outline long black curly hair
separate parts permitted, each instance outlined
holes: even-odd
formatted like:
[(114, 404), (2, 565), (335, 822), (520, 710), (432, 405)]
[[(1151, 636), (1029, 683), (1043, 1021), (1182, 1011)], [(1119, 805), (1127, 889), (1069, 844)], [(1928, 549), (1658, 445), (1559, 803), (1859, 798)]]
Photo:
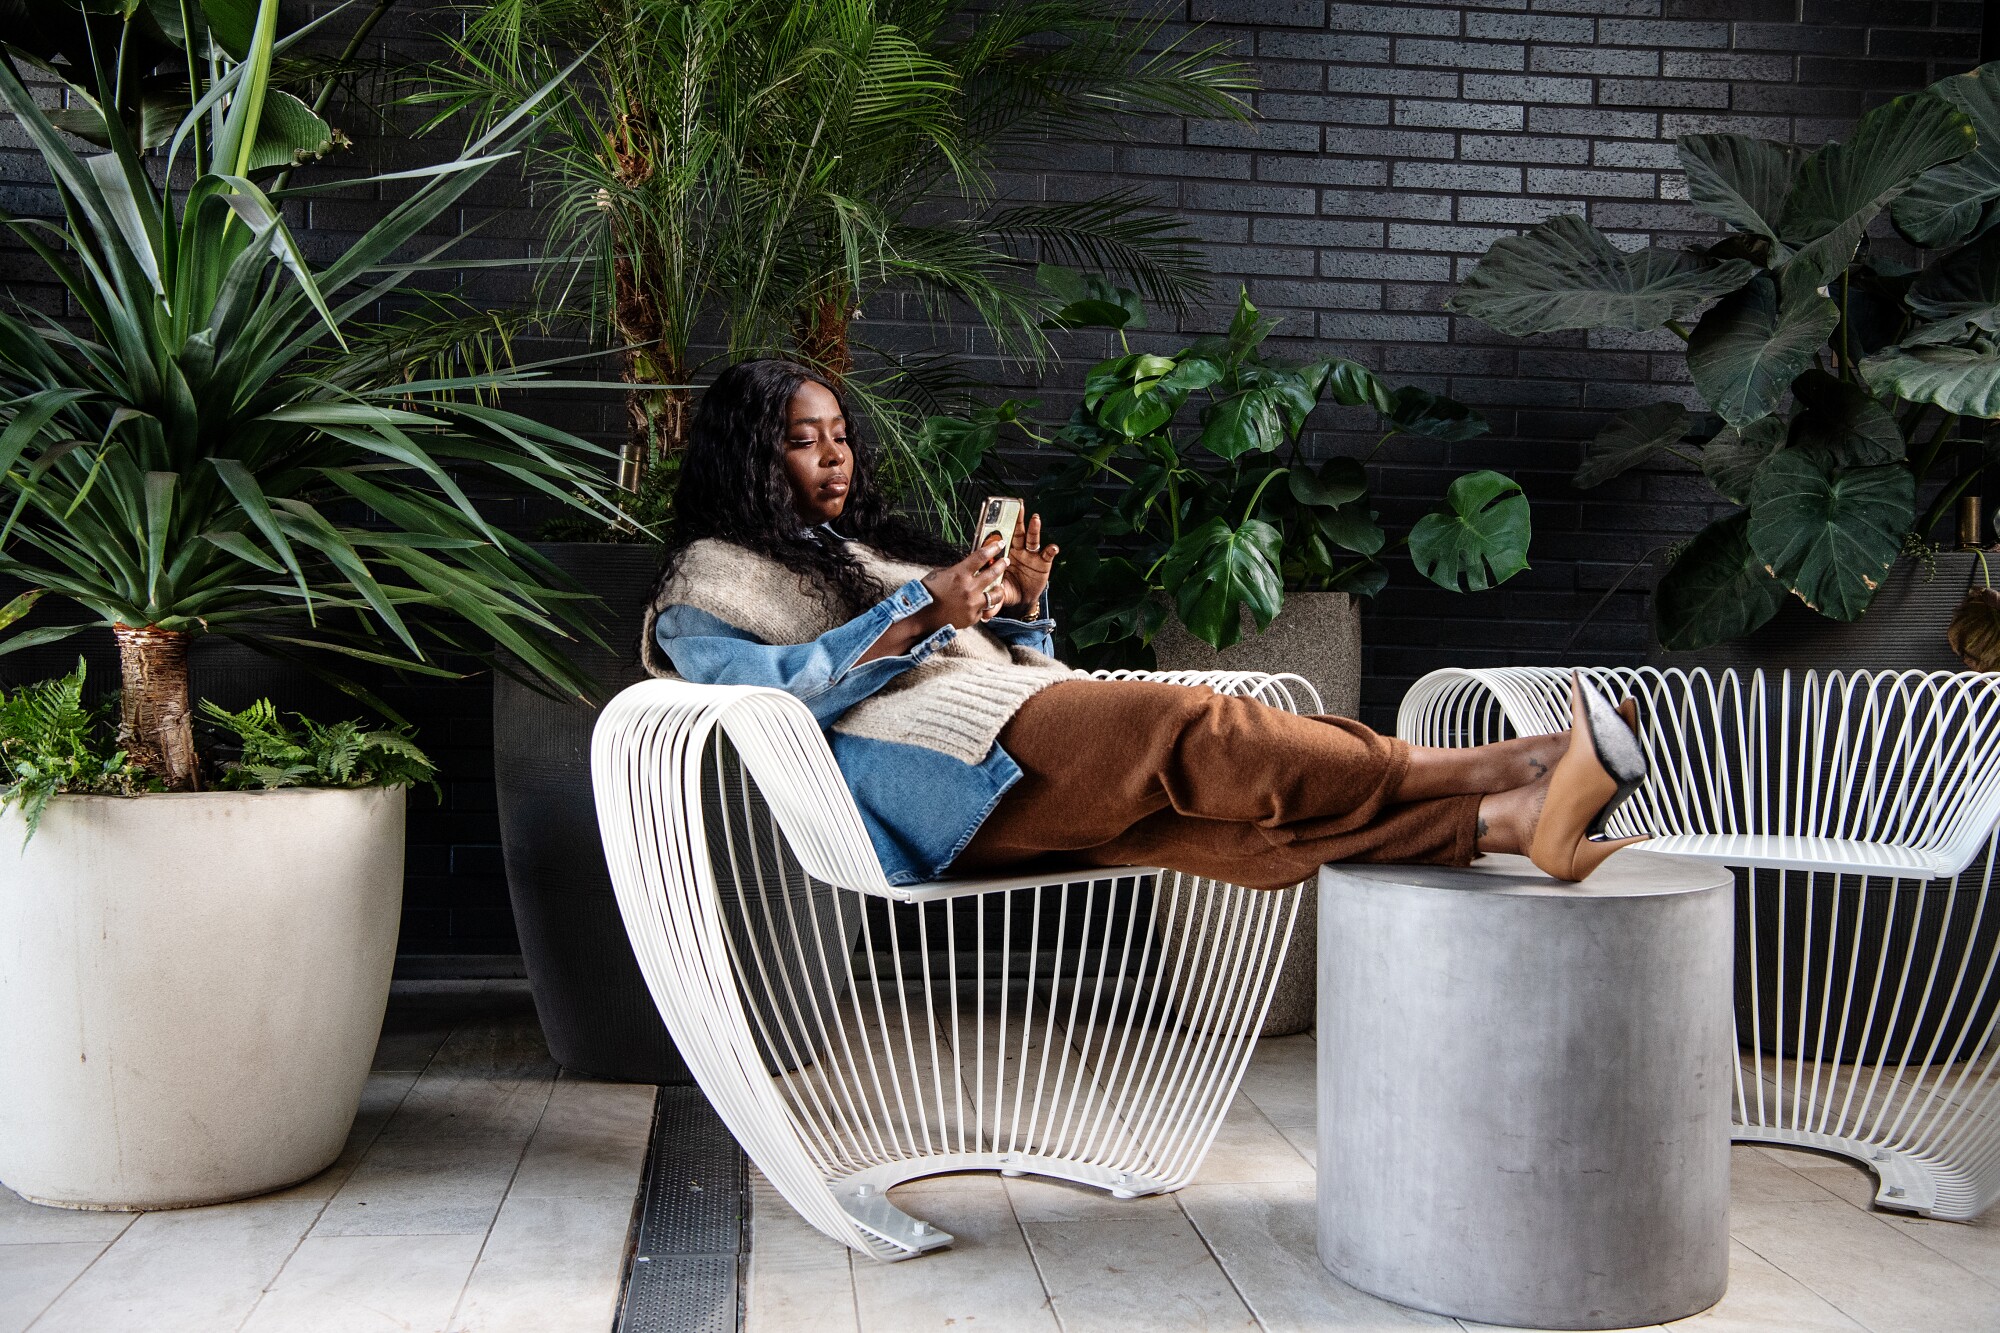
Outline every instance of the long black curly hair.
[(872, 454), (836, 385), (807, 367), (788, 360), (772, 358), (738, 362), (722, 372), (704, 392), (692, 420), (674, 498), (674, 517), (655, 594), (673, 577), (688, 546), (704, 537), (726, 540), (768, 557), (800, 575), (803, 586), (832, 595), (851, 617), (887, 595), (840, 543), (801, 523), (783, 462), (790, 401), (802, 384), (814, 381), (833, 393), (847, 419), (847, 443), (854, 460), (845, 508), (835, 527), (840, 535), (896, 558), (935, 565), (953, 562), (963, 554), (896, 514), (876, 483)]

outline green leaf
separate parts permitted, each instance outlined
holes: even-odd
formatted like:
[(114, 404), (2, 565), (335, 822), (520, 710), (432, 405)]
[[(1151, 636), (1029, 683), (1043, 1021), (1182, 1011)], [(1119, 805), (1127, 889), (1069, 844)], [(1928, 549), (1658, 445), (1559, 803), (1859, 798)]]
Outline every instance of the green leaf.
[(1824, 461), (1840, 467), (1869, 466), (1899, 462), (1905, 457), (1905, 441), (1893, 415), (1861, 387), (1841, 380), (1815, 368), (1808, 370), (1793, 383), (1793, 393), (1804, 409), (1793, 421), (1788, 447), (1816, 453)]
[(1331, 511), (1315, 510), (1311, 516), (1313, 527), (1327, 540), (1341, 548), (1359, 555), (1372, 556), (1380, 552), (1386, 544), (1386, 534), (1373, 512), (1363, 500), (1343, 505)]
[(206, 22), (210, 34), (232, 59), (241, 60), (247, 55), (259, 6), (258, 0), (198, 0), (198, 8)]
[(1224, 367), (1214, 360), (1197, 355), (1183, 355), (1178, 359), (1178, 363), (1162, 382), (1163, 389), (1184, 396), (1194, 391), (1207, 388), (1222, 379), (1226, 372)]
[(1179, 367), (1174, 358), (1145, 354), (1133, 354), (1101, 363), (1086, 375), (1084, 405), (1093, 410), (1095, 422), (1103, 428), (1132, 440), (1149, 435), (1170, 421), (1189, 393), (1170, 377)]
[(86, 158), (84, 163), (94, 178), (125, 244), (126, 251), (140, 267), (157, 293), (165, 293), (157, 248), (159, 243), (156, 217), (149, 218), (154, 202), (149, 196), (143, 198), (134, 191), (119, 155), (106, 153)]
[(1929, 169), (1964, 156), (1976, 146), (1976, 134), (1968, 118), (1939, 95), (1926, 91), (1898, 98), (1866, 113), (1845, 141), (1825, 145), (1804, 161), (1780, 219), (1779, 235), (1798, 250), (1786, 265), (1787, 288), (1819, 287), (1847, 267), (1870, 222)]
[(1066, 329), (1085, 327), (1100, 327), (1113, 329), (1144, 328), (1146, 323), (1141, 299), (1136, 292), (1116, 285), (1096, 274), (1083, 274), (1057, 265), (1041, 264), (1036, 267), (1036, 281), (1065, 303), (1044, 323), (1043, 327)]
[(15, 634), (4, 640), (0, 640), (0, 656), (62, 640), (97, 626), (91, 622), (73, 624), (42, 626)]
[(1396, 428), (1407, 433), (1447, 441), (1462, 441), (1487, 433), (1491, 426), (1477, 411), (1451, 398), (1433, 394), (1416, 386), (1403, 386), (1392, 394), (1392, 409), (1386, 414)]
[(1956, 414), (1986, 419), (2000, 418), (2000, 352), (1953, 346), (1904, 347), (1889, 348), (1862, 361), (1860, 369), (1866, 384), (1878, 394), (1893, 395), (1912, 402), (1933, 404)]
[[(2000, 329), (2000, 232), (1989, 232), (1976, 241), (1947, 254), (1922, 271), (1911, 281), (1905, 300), (1911, 312), (1923, 319), (1954, 325), (1922, 340), (1941, 341), (1962, 336), (1969, 326), (1989, 331)], [(1905, 336), (1905, 345), (1919, 340)]]
[(1536, 226), (1523, 235), (1497, 240), (1445, 308), (1477, 318), (1503, 333), (1521, 335), (1577, 328), (1651, 329), (1692, 314), (1710, 300), (1739, 287), (1758, 270), (1740, 258), (1717, 262), (1683, 251), (1651, 248), (1625, 253), (1582, 219), (1565, 214)]
[(1489, 469), (1460, 476), (1448, 488), (1442, 509), (1422, 517), (1409, 534), (1409, 549), (1419, 572), (1446, 589), (1477, 591), (1498, 585), (1528, 567), (1527, 552), (1531, 535), (1530, 505), (1517, 482)]
[[(1686, 173), (1690, 201), (1703, 211), (1733, 227), (1779, 242), (1778, 221), (1797, 172), (1799, 153), (1795, 146), (1738, 134), (1684, 135), (1677, 140), (1677, 153)], [(1771, 256), (1781, 262), (1786, 253), (1780, 245)]]
[(1586, 450), (1585, 460), (1575, 476), (1574, 484), (1581, 489), (1593, 488), (1648, 460), (1660, 450), (1678, 443), (1686, 434), (1690, 418), (1685, 408), (1676, 403), (1661, 402), (1620, 412), (1599, 433)]
[(267, 91), (263, 114), (250, 160), (250, 173), (316, 162), (333, 152), (346, 141), (304, 102), (288, 92), (274, 88)]
[(1342, 572), (1329, 582), (1329, 590), (1346, 592), (1355, 597), (1373, 597), (1382, 591), (1388, 583), (1388, 570), (1378, 562), (1370, 560), (1355, 564)]
[(1232, 460), (1252, 451), (1273, 452), (1289, 437), (1277, 394), (1267, 387), (1249, 390), (1211, 404), (1202, 414), (1203, 427), (1200, 438), (1202, 446), (1222, 458)]
[(1738, 427), (1725, 427), (1702, 450), (1701, 463), (1704, 474), (1716, 491), (1734, 504), (1747, 504), (1751, 486), (1758, 471), (1769, 458), (1787, 442), (1787, 424), (1781, 416), (1771, 415)]
[(1298, 465), (1288, 469), (1287, 486), (1294, 499), (1305, 506), (1337, 508), (1367, 496), (1369, 483), (1365, 468), (1359, 460), (1349, 457), (1337, 457), (1327, 460), (1315, 474)]
[(1246, 290), (1240, 290), (1238, 304), (1225, 335), (1229, 358), (1233, 361), (1240, 361), (1254, 351), (1277, 325), (1278, 320), (1262, 317), (1249, 298)]
[(1180, 619), (1190, 632), (1217, 649), (1229, 646), (1240, 638), (1240, 608), (1247, 605), (1260, 632), (1278, 614), (1283, 602), (1283, 586), (1280, 571), (1282, 539), (1276, 527), (1255, 518), (1234, 529), (1219, 516), (1184, 534), (1165, 554), (1160, 567), (1161, 582), (1175, 600)]
[(1840, 312), (1833, 302), (1817, 295), (1780, 300), (1778, 285), (1761, 273), (1739, 291), (1721, 301), (1703, 317), (1691, 336), (1686, 355), (1690, 374), (1702, 397), (1731, 425), (1741, 425), (1771, 413), (1791, 383), (1804, 371), (1837, 324)]
[(248, 177), (272, 70), (277, 18), (277, 0), (260, 0), (256, 18), (242, 58), (242, 81), (231, 98), (214, 143), (213, 169), (217, 175)]
[(1905, 237), (1919, 246), (1936, 249), (1952, 245), (1991, 226), (1991, 204), (2000, 197), (2000, 63), (1991, 63), (1966, 73), (1939, 80), (1928, 89), (1964, 114), (1973, 126), (1979, 144), (1971, 153), (1925, 172), (1891, 206), (1892, 220)]
[(1168, 604), (1157, 597), (1142, 594), (1135, 600), (1113, 604), (1101, 609), (1088, 609), (1077, 625), (1067, 631), (1067, 638), (1079, 649), (1130, 639), (1150, 642), (1168, 615)]
[(1328, 395), (1335, 403), (1346, 406), (1367, 406), (1385, 416), (1391, 416), (1397, 409), (1396, 398), (1371, 371), (1353, 361), (1337, 360), (1329, 364), (1325, 383)]
[(1797, 450), (1783, 450), (1773, 456), (1759, 472), (1751, 490), (1748, 535), (1751, 549), (1767, 571), (1814, 609), (1835, 620), (1852, 621), (1862, 614), (1901, 548), (1902, 537), (1914, 517), (1915, 481), (1910, 469), (1894, 465), (1853, 469), (1831, 469)]
[(918, 436), (917, 453), (944, 480), (955, 483), (971, 476), (995, 446), (1002, 426), (1018, 421), (1032, 402), (1009, 399), (997, 405), (977, 408), (965, 418), (930, 416), (925, 419)]
[(44, 594), (44, 590), (32, 589), (11, 599), (6, 604), (0, 604), (0, 631), (26, 616), (36, 603)]
[(1768, 622), (1785, 600), (1786, 588), (1767, 573), (1753, 555), (1747, 537), (1749, 514), (1740, 512), (1710, 524), (1685, 547), (1659, 581), (1653, 600), (1656, 633), (1663, 647), (1671, 651), (1691, 651), (1739, 637)]

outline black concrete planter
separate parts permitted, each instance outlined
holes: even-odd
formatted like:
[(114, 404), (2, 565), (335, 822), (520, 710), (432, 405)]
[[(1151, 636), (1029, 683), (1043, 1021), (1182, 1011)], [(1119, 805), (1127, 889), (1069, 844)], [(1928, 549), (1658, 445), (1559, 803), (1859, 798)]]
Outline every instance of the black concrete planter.
[[(685, 1083), (691, 1079), (644, 984), (619, 915), (599, 839), (590, 775), (590, 737), (599, 709), (581, 703), (557, 701), (496, 673), (493, 704), (494, 771), (504, 859), (516, 927), (541, 1024), (554, 1059), (575, 1072), (630, 1082)], [(636, 656), (642, 611), (658, 569), (658, 549), (649, 544), (547, 543), (535, 548), (610, 607), (610, 651), (572, 648), (572, 656), (602, 685), (606, 698), (645, 676)]]
[[(2000, 941), (2000, 912), (1980, 911), (1977, 889), (1964, 888), (1953, 898), (1946, 881), (1918, 889), (1878, 878), (1840, 875), (1837, 888), (1816, 875), (1808, 895), (1805, 876), (1762, 871), (1738, 871), (1738, 940), (1755, 940), (1755, 968), (1749, 947), (1739, 947), (1736, 990), (1740, 1033), (1748, 1042), (1755, 999), (1761, 1049), (1793, 1057), (1872, 1062), (1913, 1042), (1920, 1055), (1941, 1031), (1949, 1036), (1991, 1019), (2000, 993), (1973, 1005), (1972, 993)], [(1980, 578), (1975, 554), (1948, 551), (1937, 556), (1933, 573), (1914, 560), (1899, 560), (1867, 613), (1853, 624), (1828, 621), (1791, 598), (1771, 622), (1741, 640), (1692, 653), (1652, 652), (1651, 664), (1664, 667), (1781, 671), (1964, 670), (1946, 642), (1946, 627), (1964, 592)], [(1889, 1010), (1906, 955), (1917, 960), (1893, 1021)], [(1930, 957), (1945, 960), (1927, 1003), (1921, 1003)], [(1958, 963), (1969, 957), (1972, 982), (1951, 996)], [(1866, 1002), (1886, 969), (1885, 994), (1871, 1021)], [(1806, 978), (1797, 971), (1808, 958)]]
[(1871, 605), (1858, 622), (1845, 623), (1828, 620), (1789, 596), (1773, 620), (1741, 639), (1693, 652), (1668, 652), (1655, 645), (1647, 660), (1658, 668), (1706, 666), (1712, 674), (1733, 666), (1741, 673), (1761, 667), (1769, 674), (1784, 670), (1902, 670), (1955, 671), (1964, 669), (1945, 641), (1949, 620), (1968, 588), (1979, 578), (1977, 555), (1969, 552), (1941, 552), (1935, 559), (1933, 572), (1916, 560), (1899, 559)]

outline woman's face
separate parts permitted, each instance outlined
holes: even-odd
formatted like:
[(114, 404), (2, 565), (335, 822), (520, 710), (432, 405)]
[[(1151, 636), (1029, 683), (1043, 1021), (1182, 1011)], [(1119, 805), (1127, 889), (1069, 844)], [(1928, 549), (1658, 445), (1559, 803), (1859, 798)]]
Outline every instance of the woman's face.
[(819, 383), (808, 381), (802, 384), (790, 400), (783, 460), (798, 515), (810, 526), (838, 519), (844, 508), (852, 480), (852, 455), (847, 444), (847, 427), (835, 394)]

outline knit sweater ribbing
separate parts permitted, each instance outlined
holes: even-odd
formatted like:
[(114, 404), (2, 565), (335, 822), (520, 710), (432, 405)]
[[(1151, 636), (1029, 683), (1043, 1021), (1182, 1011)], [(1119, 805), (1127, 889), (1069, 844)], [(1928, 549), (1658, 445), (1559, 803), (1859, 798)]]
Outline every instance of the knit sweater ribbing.
[[(841, 716), (832, 728), (842, 734), (928, 748), (974, 765), (986, 759), (1005, 725), (1025, 701), (1044, 687), (1079, 675), (1041, 652), (1007, 643), (983, 627), (960, 631), (923, 661)], [(773, 645), (806, 643), (837, 627), (848, 619), (832, 594), (766, 556), (732, 543), (707, 538), (690, 545), (646, 617), (641, 657), (654, 675), (672, 676), (671, 666), (654, 639), (654, 620), (668, 605), (688, 605)], [(898, 562), (858, 542), (847, 548), (883, 589), (892, 590), (929, 572), (926, 567)]]

